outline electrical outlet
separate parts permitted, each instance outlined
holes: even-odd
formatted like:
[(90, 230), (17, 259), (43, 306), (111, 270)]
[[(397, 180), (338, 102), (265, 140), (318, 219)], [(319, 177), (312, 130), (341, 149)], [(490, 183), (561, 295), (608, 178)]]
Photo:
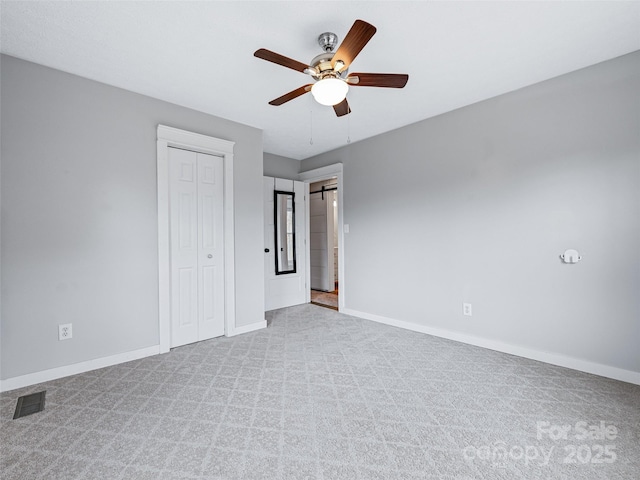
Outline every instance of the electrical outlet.
[(68, 324), (63, 324), (59, 325), (59, 340), (64, 340), (71, 339), (72, 337), (72, 324), (70, 323)]
[(472, 316), (472, 304), (468, 303), (463, 303), (463, 315), (468, 316)]

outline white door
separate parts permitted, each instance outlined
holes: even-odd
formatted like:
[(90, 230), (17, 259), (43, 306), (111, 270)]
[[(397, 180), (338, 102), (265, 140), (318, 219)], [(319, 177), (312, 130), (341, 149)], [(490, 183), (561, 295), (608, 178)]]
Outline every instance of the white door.
[[(307, 297), (305, 282), (306, 275), (305, 206), (305, 183), (296, 181), (269, 177), (264, 177), (264, 214), (265, 276), (265, 311), (306, 303)], [(274, 191), (293, 192), (294, 196), (295, 263), (295, 273), (276, 274), (275, 221)]]
[(310, 194), (310, 240), (311, 290), (335, 291), (334, 253), (334, 234), (333, 230), (334, 222), (333, 191)]
[(169, 176), (171, 276), (171, 348), (182, 345), (219, 336), (224, 334), (224, 257), (223, 240), (224, 236), (223, 211), (223, 158), (174, 148), (169, 148)]

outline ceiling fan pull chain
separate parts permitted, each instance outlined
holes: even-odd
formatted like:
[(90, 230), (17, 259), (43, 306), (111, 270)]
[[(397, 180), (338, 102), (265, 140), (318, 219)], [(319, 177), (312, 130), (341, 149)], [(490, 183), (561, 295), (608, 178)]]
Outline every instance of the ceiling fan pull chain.
[(348, 123), (348, 129), (347, 127), (348, 132), (347, 137), (347, 144), (349, 144), (351, 143), (350, 134), (350, 118), (348, 115), (347, 119)]
[(313, 110), (310, 110), (310, 137), (309, 144), (312, 145), (313, 145), (313, 118), (312, 116)]

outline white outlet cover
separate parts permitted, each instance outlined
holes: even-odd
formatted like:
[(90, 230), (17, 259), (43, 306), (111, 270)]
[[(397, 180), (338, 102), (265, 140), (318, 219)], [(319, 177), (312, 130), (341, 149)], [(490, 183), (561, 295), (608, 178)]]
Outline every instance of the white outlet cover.
[(468, 316), (472, 316), (472, 304), (468, 303), (463, 303), (463, 315)]
[(59, 325), (59, 340), (67, 340), (72, 338), (72, 324), (63, 324)]

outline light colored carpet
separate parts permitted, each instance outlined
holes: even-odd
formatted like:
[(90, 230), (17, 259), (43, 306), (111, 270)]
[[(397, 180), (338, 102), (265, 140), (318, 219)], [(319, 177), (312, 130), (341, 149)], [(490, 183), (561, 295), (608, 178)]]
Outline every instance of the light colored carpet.
[[(220, 338), (180, 348), (166, 354), (1, 394), (1, 466), (3, 479), (287, 479), (363, 480), (390, 479), (640, 479), (640, 387), (342, 315), (334, 311), (308, 304), (267, 313), (269, 328), (232, 338)], [(42, 389), (47, 389), (46, 411), (16, 420), (11, 420), (17, 396)], [(584, 421), (586, 428), (604, 425), (610, 438), (578, 439)], [(571, 427), (566, 439), (557, 435), (565, 425)]]

